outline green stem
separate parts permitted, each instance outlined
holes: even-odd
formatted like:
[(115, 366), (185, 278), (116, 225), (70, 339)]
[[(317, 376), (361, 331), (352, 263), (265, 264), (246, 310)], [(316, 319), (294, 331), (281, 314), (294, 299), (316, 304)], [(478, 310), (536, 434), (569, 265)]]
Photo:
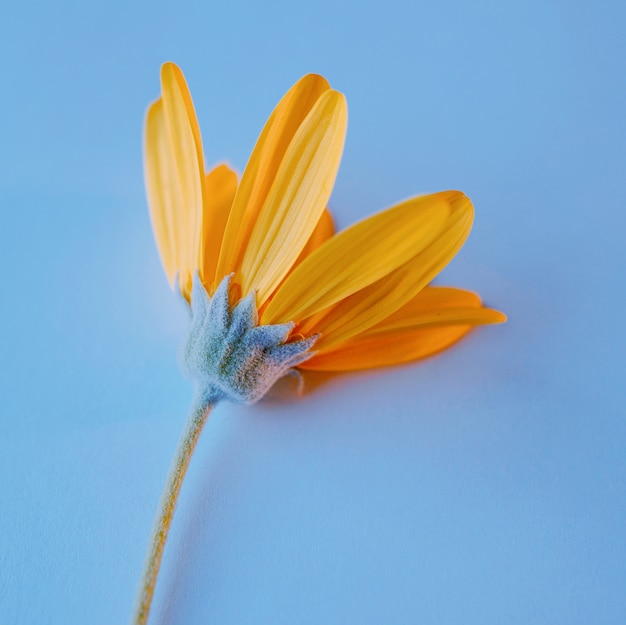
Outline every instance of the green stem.
[(148, 618), (165, 545), (174, 512), (184, 477), (201, 432), (206, 422), (211, 409), (217, 403), (217, 398), (209, 398), (203, 397), (194, 403), (177, 449), (160, 502), (148, 554), (137, 597), (132, 620), (132, 625), (146, 625)]

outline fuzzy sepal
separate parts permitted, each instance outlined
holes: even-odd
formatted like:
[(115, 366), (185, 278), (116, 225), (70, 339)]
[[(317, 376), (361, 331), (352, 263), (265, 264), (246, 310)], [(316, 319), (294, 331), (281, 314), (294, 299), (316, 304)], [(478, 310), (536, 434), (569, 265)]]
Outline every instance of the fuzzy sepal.
[(207, 292), (196, 272), (193, 277), (191, 297), (191, 324), (183, 349), (183, 365), (187, 375), (194, 381), (200, 401), (204, 398), (211, 401), (226, 399), (238, 403), (251, 404), (261, 399), (278, 379), (291, 372), (293, 368), (313, 355), (310, 351), (317, 337), (313, 336), (302, 340), (286, 342), (295, 324), (257, 325), (258, 317), (253, 292), (231, 308), (229, 304), (229, 291), (230, 275), (224, 278), (211, 298)]

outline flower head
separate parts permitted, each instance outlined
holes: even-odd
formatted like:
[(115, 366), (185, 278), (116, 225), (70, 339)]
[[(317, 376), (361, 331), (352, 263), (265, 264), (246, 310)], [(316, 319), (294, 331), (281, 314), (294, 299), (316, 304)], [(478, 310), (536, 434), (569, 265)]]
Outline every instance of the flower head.
[(458, 190), (408, 199), (337, 234), (327, 207), (342, 153), (347, 121), (346, 98), (318, 75), (305, 75), (283, 97), (265, 125), (240, 180), (225, 164), (205, 173), (201, 137), (193, 105), (183, 74), (176, 65), (166, 62), (161, 71), (162, 95), (148, 110), (146, 126), (146, 182), (154, 231), (167, 277), (191, 305), (192, 323), (185, 351), (188, 370), (202, 392), (243, 402), (257, 401), (274, 381), (293, 368), (337, 371), (369, 368), (414, 360), (444, 349), (477, 325), (504, 322), (504, 314), (482, 306), (479, 296), (461, 289), (428, 286), (431, 281), (454, 256), (468, 236), (473, 218), (473, 204)]

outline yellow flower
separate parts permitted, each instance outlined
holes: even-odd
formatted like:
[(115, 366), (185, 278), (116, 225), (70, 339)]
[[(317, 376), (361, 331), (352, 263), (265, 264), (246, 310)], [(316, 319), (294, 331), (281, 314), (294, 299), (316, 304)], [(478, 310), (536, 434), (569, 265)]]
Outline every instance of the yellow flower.
[(471, 229), (474, 210), (468, 197), (456, 190), (408, 199), (337, 234), (327, 207), (341, 158), (347, 122), (346, 98), (319, 75), (305, 75), (282, 98), (263, 129), (240, 181), (232, 170), (223, 164), (205, 174), (201, 136), (192, 101), (181, 69), (167, 62), (161, 72), (162, 96), (152, 104), (147, 115), (145, 163), (147, 188), (153, 226), (164, 268), (172, 285), (176, 284), (189, 302), (195, 271), (211, 297), (225, 278), (232, 274), (228, 296), (232, 304), (252, 293), (260, 326), (292, 323), (287, 341), (317, 336), (315, 346), (297, 368), (333, 371), (361, 369), (394, 364), (428, 356), (449, 346), (475, 326), (506, 321), (504, 314), (481, 305), (480, 297), (469, 291), (428, 285), (460, 249)]
[(504, 314), (482, 306), (478, 295), (457, 288), (429, 287), (429, 283), (453, 257), (469, 234), (473, 217), (472, 204), (462, 192), (450, 191), (409, 199), (336, 234), (327, 205), (340, 162), (347, 122), (346, 100), (319, 75), (306, 75), (287, 92), (266, 123), (240, 180), (225, 164), (205, 174), (201, 137), (190, 94), (179, 67), (167, 62), (161, 72), (162, 96), (150, 106), (147, 117), (145, 163), (147, 191), (156, 239), (168, 279), (190, 304), (191, 322), (184, 350), (184, 364), (196, 387), (196, 396), (164, 490), (136, 602), (133, 624), (146, 625), (169, 527), (187, 466), (211, 408), (223, 398), (249, 404), (261, 398), (277, 379), (296, 368), (337, 371), (389, 365), (424, 357), (451, 345), (475, 325), (505, 322)]

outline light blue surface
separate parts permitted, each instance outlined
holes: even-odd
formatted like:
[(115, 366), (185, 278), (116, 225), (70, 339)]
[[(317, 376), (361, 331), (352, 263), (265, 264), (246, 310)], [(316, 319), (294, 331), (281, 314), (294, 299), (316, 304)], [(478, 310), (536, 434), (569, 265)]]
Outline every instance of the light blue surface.
[(144, 110), (158, 92), (158, 66), (167, 59), (181, 64), (195, 98), (209, 164), (226, 159), (241, 170), (265, 119), (283, 92), (306, 71), (322, 72), (349, 99), (350, 119), (345, 155), (331, 204), (340, 227), (414, 193), (460, 187), (475, 201), (476, 220), (470, 240), (439, 282), (474, 289), (510, 316), (508, 325), (479, 330), (452, 350), (419, 364), (332, 379), (298, 400), (289, 385), (255, 408), (220, 406), (210, 420), (192, 463), (165, 557), (151, 624), (368, 624), (391, 623), (623, 624), (626, 620), (626, 425), (624, 312), (626, 159), (625, 6), (623, 2), (389, 2), (376, 3), (207, 2), (5, 3), (0, 11), (0, 51), (3, 61), (0, 107), (0, 257), (3, 269), (0, 392), (0, 625), (109, 625), (128, 621), (156, 505), (192, 392), (175, 364), (186, 317), (166, 285), (152, 239), (143, 190), (141, 139)]

